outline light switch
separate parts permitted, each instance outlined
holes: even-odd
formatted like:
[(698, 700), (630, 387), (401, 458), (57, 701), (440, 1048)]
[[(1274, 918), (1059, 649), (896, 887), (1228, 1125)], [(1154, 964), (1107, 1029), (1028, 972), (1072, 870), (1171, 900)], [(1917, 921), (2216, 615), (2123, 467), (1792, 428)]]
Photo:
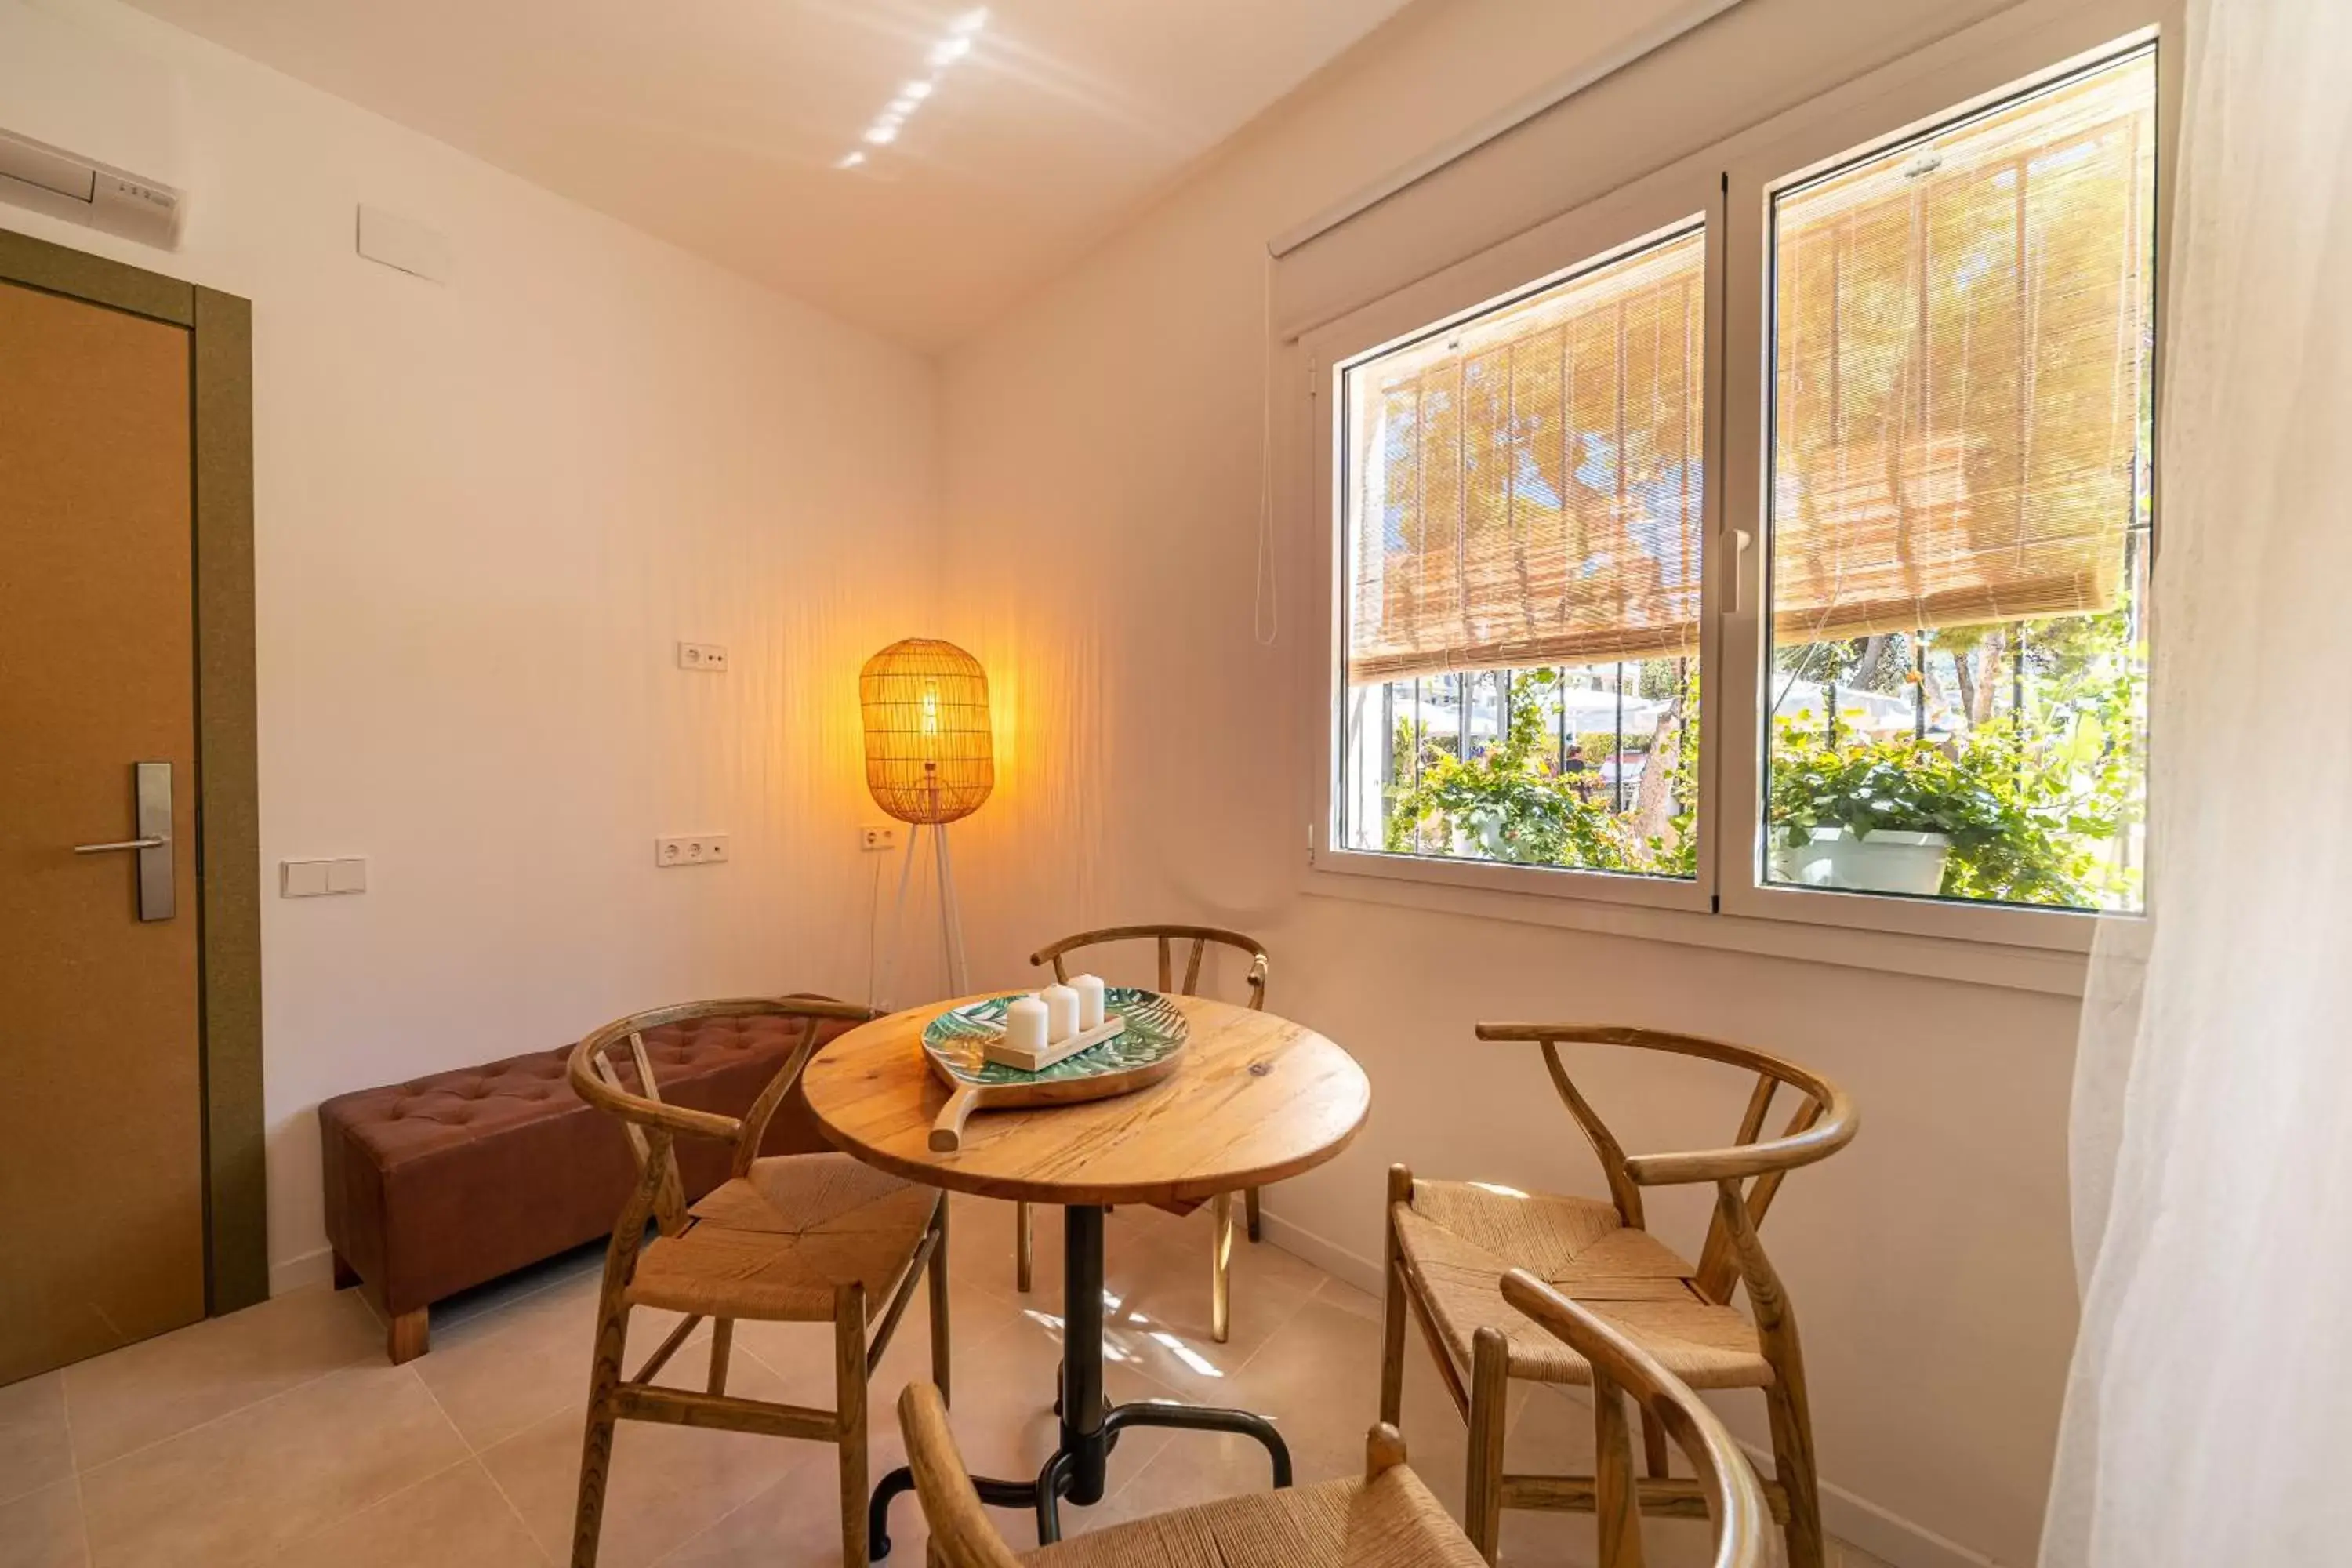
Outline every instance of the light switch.
[(328, 859), (281, 860), (281, 898), (299, 898), (363, 892), (367, 887), (366, 861), (362, 857)]

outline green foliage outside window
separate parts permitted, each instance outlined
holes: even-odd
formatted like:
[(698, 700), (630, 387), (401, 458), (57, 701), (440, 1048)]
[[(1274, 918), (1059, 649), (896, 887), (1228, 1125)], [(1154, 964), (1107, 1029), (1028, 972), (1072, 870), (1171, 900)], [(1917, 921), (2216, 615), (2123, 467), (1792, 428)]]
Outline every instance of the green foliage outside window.
[[(1556, 769), (1555, 738), (1547, 722), (1541, 697), (1559, 682), (1558, 671), (1539, 669), (1516, 673), (1510, 682), (1510, 719), (1503, 735), (1474, 758), (1459, 758), (1410, 724), (1398, 727), (1397, 778), (1412, 779), (1412, 749), (1421, 751), (1419, 780), (1391, 790), (1383, 842), (1394, 853), (1452, 855), (1511, 863), (1685, 877), (1694, 874), (1696, 856), (1688, 815), (1670, 816), (1667, 832), (1645, 837), (1637, 829), (1634, 813), (1616, 813), (1598, 769), (1614, 735), (1577, 736), (1590, 773), (1564, 775)], [(1685, 746), (1675, 770), (1676, 801), (1686, 810), (1695, 804), (1696, 744)]]
[[(1944, 834), (1951, 842), (1940, 893), (1947, 897), (2074, 909), (2136, 905), (2137, 871), (2117, 867), (2107, 852), (2138, 811), (2142, 760), (2140, 649), (2126, 645), (2126, 619), (2119, 615), (2035, 624), (2031, 662), (2042, 700), (1953, 736), (1873, 738), (1850, 726), (1777, 723), (1770, 751), (1766, 832), (1774, 845), (1803, 846), (1817, 828), (1839, 828), (1856, 838), (1888, 830)], [(1600, 770), (1614, 735), (1571, 735), (1587, 771), (1562, 774), (1545, 702), (1559, 674), (1544, 668), (1513, 676), (1506, 732), (1466, 759), (1409, 722), (1397, 727), (1383, 842), (1388, 851), (1686, 879), (1696, 873), (1698, 768), (1696, 677), (1657, 733), (1626, 736), (1625, 750), (1664, 769), (1649, 789), (1666, 791), (1663, 805), (1629, 784), (1621, 813)]]

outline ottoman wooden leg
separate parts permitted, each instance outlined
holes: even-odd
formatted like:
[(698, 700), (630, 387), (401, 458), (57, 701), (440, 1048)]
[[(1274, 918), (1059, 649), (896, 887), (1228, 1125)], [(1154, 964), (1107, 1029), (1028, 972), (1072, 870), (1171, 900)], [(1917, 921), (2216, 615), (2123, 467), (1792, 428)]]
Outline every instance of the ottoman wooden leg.
[(387, 1332), (387, 1354), (392, 1364), (400, 1364), (425, 1354), (429, 1346), (428, 1309), (419, 1308), (407, 1312), (395, 1315), (390, 1319)]

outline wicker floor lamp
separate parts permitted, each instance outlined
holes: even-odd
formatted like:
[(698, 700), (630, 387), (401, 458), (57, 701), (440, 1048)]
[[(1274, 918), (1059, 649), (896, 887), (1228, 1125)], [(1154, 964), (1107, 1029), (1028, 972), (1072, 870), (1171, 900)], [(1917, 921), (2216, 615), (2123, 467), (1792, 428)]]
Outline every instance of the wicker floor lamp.
[[(912, 826), (899, 884), (897, 911), (903, 913), (921, 828), (929, 828), (937, 871), (942, 937), (951, 994), (961, 995), (967, 988), (962, 936), (946, 832), (946, 825), (968, 816), (986, 801), (993, 787), (992, 745), (986, 677), (978, 660), (960, 647), (941, 640), (912, 638), (895, 643), (866, 660), (859, 677), (867, 784), (875, 801), (891, 816)], [(877, 978), (877, 994), (887, 989)]]

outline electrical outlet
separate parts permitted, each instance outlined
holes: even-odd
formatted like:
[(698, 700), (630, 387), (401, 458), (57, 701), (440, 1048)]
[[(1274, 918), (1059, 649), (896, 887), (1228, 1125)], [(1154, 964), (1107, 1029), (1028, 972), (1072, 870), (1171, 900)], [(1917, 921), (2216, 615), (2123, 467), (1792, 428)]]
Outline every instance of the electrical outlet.
[(729, 668), (727, 648), (722, 645), (680, 641), (677, 646), (677, 660), (680, 668), (714, 673), (725, 673)]
[(868, 825), (859, 827), (858, 834), (860, 849), (868, 852), (893, 851), (900, 847), (900, 826), (894, 824), (883, 825)]
[(729, 836), (722, 834), (698, 835), (658, 837), (656, 841), (656, 865), (664, 867), (722, 863), (730, 858)]

